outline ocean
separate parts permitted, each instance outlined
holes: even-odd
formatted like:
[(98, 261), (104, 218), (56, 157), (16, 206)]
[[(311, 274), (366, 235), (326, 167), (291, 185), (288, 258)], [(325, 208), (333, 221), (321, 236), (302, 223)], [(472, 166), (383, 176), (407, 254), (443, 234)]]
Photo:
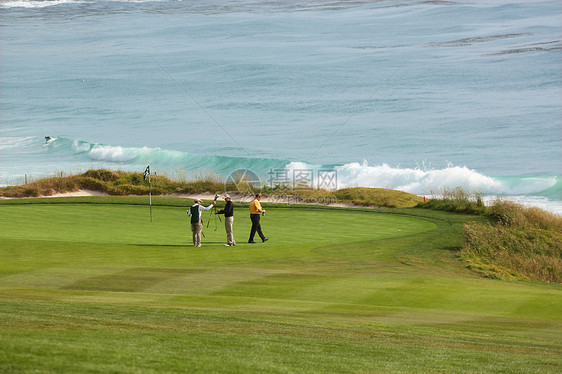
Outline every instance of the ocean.
[(338, 188), (358, 186), (390, 188), (427, 196), (458, 187), (490, 197), (500, 196), (562, 214), (562, 5), (561, 1), (482, 0), (424, 1), (356, 0), (277, 1), (5, 0), (0, 2), (0, 185), (20, 184), (25, 180), (60, 173), (73, 174), (96, 168), (143, 172), (148, 164), (153, 172), (179, 177), (216, 174), (225, 178), (237, 170), (251, 170), (267, 185), (306, 183), (315, 186)]

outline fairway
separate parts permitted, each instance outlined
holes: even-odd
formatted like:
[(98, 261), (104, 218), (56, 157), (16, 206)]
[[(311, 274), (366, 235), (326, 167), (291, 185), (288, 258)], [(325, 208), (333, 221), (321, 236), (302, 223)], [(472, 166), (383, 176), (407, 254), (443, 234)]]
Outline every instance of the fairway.
[(225, 226), (205, 211), (203, 248), (193, 248), (186, 210), (191, 202), (179, 199), (157, 200), (150, 223), (148, 207), (128, 198), (70, 199), (0, 201), (0, 372), (59, 372), (322, 373), (409, 372), (559, 372), (561, 368), (562, 294), (560, 285), (531, 282), (507, 282), (479, 278), (464, 268), (456, 254), (462, 242), (462, 224), (483, 218), (415, 209), (331, 209), (320, 207), (268, 206), (262, 225), (264, 233), (272, 239), (266, 243), (247, 244), (250, 222), (246, 205), (236, 205), (234, 231), (238, 246), (225, 248)]

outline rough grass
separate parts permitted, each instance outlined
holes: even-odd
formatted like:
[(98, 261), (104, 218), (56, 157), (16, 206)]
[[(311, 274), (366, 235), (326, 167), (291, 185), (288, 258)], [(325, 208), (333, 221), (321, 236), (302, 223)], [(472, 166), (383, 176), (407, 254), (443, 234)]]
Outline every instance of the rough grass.
[(532, 228), (557, 231), (562, 233), (562, 217), (558, 215), (548, 212), (536, 207), (525, 207), (521, 205), (505, 199), (497, 198), (488, 209), (488, 214), (497, 220), (499, 224), (506, 227), (523, 229)]
[(445, 190), (440, 197), (418, 205), (423, 208), (469, 214), (475, 214), (490, 218), (490, 222), (466, 224), (464, 231), (465, 243), (460, 254), (468, 268), (485, 277), (501, 279), (534, 280), (546, 282), (562, 283), (562, 217), (535, 207), (528, 208), (506, 199), (496, 198), (489, 207), (484, 205), (480, 194), (467, 192), (460, 187), (453, 190)]
[(495, 226), (472, 224), (465, 227), (464, 235), (466, 239), (466, 243), (461, 252), (462, 257), (468, 267), (487, 277), (503, 279), (536, 280), (546, 282), (562, 283), (562, 233), (554, 231), (531, 228), (523, 229), (511, 228), (500, 225)]
[(562, 283), (562, 217), (553, 214), (534, 207), (528, 208), (510, 201), (498, 199), (488, 208), (487, 214), (496, 220), (495, 224), (466, 224), (464, 232), (466, 242), (461, 252), (461, 256), (470, 268), (487, 277), (505, 279), (536, 280), (546, 282)]

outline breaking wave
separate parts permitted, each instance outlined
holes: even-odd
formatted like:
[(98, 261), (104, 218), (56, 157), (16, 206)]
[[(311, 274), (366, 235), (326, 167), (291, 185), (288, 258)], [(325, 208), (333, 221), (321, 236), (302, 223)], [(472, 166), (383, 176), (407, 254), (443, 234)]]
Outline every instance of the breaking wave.
[(263, 176), (271, 168), (281, 168), (290, 161), (284, 160), (261, 158), (250, 158), (215, 155), (208, 155), (194, 154), (182, 151), (145, 147), (127, 147), (103, 144), (65, 138), (54, 138), (44, 145), (51, 153), (57, 154), (61, 157), (69, 157), (82, 158), (85, 163), (95, 163), (94, 167), (103, 167), (113, 169), (133, 170), (140, 169), (148, 164), (153, 168), (168, 172), (175, 170), (192, 171), (204, 170), (211, 171), (216, 174), (226, 176), (234, 170), (245, 168), (253, 170)]
[(70, 153), (88, 160), (101, 162), (109, 168), (140, 169), (146, 164), (151, 164), (153, 168), (164, 170), (175, 170), (180, 169), (188, 171), (207, 170), (219, 175), (228, 176), (232, 171), (244, 168), (251, 170), (263, 178), (265, 183), (272, 185), (276, 183), (271, 178), (272, 171), (282, 171), (285, 178), (290, 184), (295, 175), (306, 171), (311, 179), (317, 178), (320, 171), (330, 171), (336, 174), (337, 188), (356, 187), (370, 187), (394, 189), (420, 195), (426, 195), (460, 187), (468, 191), (478, 192), (485, 195), (529, 195), (547, 193), (552, 197), (560, 196), (560, 184), (558, 176), (488, 176), (466, 166), (451, 165), (440, 169), (393, 167), (387, 164), (371, 165), (367, 162), (324, 165), (295, 161), (267, 158), (255, 158), (192, 154), (187, 152), (145, 147), (127, 147), (102, 144), (64, 138), (55, 138), (46, 145), (55, 152)]
[(297, 185), (296, 178), (305, 175), (308, 179), (308, 185), (317, 187), (322, 173), (330, 172), (334, 177), (331, 188), (366, 187), (394, 189), (419, 195), (438, 195), (443, 191), (460, 187), (468, 191), (477, 192), (485, 196), (507, 196), (523, 202), (528, 201), (542, 202), (542, 206), (562, 205), (562, 184), (559, 176), (489, 176), (466, 166), (450, 165), (444, 168), (423, 168), (394, 167), (384, 163), (373, 165), (365, 161), (340, 164), (312, 164), (304, 162), (269, 158), (257, 158), (194, 154), (182, 151), (145, 147), (128, 147), (95, 143), (61, 137), (52, 139), (46, 142), (42, 138), (30, 137), (0, 138), (0, 149), (9, 150), (20, 149), (22, 155), (44, 153), (44, 157), (59, 170), (64, 170), (66, 165), (80, 165), (91, 168), (106, 168), (115, 170), (142, 171), (148, 164), (154, 170), (173, 176), (177, 171), (184, 177), (186, 172), (192, 172), (196, 175), (210, 173), (227, 178), (234, 170), (249, 169), (262, 178), (263, 183), (272, 186), (280, 183), (274, 178), (283, 178), (282, 183), (290, 185)]
[[(386, 164), (376, 165), (370, 165), (366, 162), (360, 163), (355, 162), (333, 167), (337, 174), (339, 188), (359, 186), (394, 189), (419, 195), (437, 193), (446, 189), (452, 189), (459, 187), (484, 194), (504, 195), (526, 195), (538, 193), (554, 188), (558, 183), (557, 176), (541, 177), (497, 177), (487, 176), (465, 166), (455, 166), (451, 165), (442, 169), (432, 169), (426, 170), (419, 168), (406, 168), (392, 167)], [(300, 163), (290, 163), (287, 168), (292, 169), (306, 166)]]

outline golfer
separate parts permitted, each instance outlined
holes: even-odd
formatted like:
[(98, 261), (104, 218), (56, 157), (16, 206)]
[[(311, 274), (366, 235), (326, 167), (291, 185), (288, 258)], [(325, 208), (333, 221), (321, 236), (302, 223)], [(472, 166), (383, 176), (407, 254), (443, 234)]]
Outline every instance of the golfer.
[(201, 206), (201, 199), (196, 199), (194, 204), (190, 208), (187, 213), (191, 218), (191, 227), (193, 238), (193, 242), (195, 247), (201, 247), (201, 236), (203, 224), (202, 221), (202, 211), (211, 209), (216, 203), (215, 201), (207, 207)]
[(256, 231), (264, 243), (270, 239), (266, 238), (262, 232), (261, 228), (260, 219), (260, 215), (265, 213), (265, 209), (262, 209), (260, 202), (262, 195), (260, 194), (256, 194), (255, 199), (251, 201), (249, 206), (250, 210), (250, 217), (252, 224), (250, 236), (248, 243), (255, 243), (254, 238)]
[(236, 244), (233, 233), (233, 219), (234, 221), (233, 213), (233, 204), (229, 195), (225, 194), (224, 198), (226, 202), (225, 208), (221, 210), (217, 210), (215, 214), (224, 214), (225, 218), (225, 228), (227, 236), (227, 244), (224, 246), (235, 246)]

